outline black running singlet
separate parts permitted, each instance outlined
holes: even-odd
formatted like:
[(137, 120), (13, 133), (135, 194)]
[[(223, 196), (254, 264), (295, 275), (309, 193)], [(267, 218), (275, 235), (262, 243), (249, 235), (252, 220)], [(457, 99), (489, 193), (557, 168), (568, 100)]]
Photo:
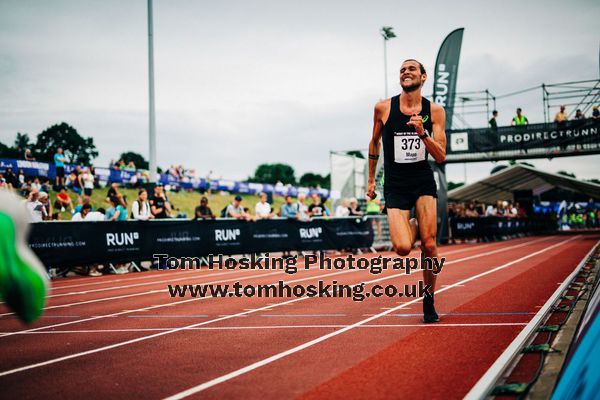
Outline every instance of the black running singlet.
[[(433, 172), (428, 162), (428, 153), (422, 140), (418, 136), (414, 127), (407, 124), (412, 116), (403, 114), (400, 110), (400, 95), (391, 98), (390, 114), (383, 128), (382, 136), (384, 156), (384, 164), (385, 186), (405, 186), (415, 179), (429, 177), (433, 180)], [(430, 109), (430, 101), (423, 97), (421, 104), (421, 111), (418, 115), (422, 115), (424, 129), (432, 135), (432, 125)]]

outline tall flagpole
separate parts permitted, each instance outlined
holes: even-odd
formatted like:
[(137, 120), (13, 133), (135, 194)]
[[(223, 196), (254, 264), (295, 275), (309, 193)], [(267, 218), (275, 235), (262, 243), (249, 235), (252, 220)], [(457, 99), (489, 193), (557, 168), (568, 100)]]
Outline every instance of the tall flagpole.
[(393, 31), (392, 27), (385, 26), (381, 28), (380, 33), (383, 39), (384, 49), (384, 90), (385, 96), (384, 98), (388, 99), (388, 90), (387, 67), (387, 41), (392, 38), (396, 37)]
[(148, 0), (148, 51), (149, 85), (149, 162), (150, 172), (149, 181), (153, 184), (156, 180), (157, 167), (156, 156), (156, 133), (154, 87), (154, 68), (153, 45), (153, 9), (152, 0)]

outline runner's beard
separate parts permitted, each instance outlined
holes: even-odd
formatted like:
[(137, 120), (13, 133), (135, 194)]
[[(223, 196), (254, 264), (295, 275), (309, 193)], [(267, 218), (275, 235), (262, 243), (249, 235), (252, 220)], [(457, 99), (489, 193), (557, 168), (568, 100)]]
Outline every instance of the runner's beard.
[(401, 86), (404, 92), (408, 92), (406, 93), (412, 92), (420, 88), (421, 87), (421, 83), (414, 83), (414, 84), (406, 86), (402, 85)]

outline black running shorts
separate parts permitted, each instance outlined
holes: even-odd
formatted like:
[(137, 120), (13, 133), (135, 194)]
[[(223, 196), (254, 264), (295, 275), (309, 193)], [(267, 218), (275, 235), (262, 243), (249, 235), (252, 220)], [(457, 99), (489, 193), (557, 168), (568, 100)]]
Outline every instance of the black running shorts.
[(388, 209), (394, 209), (411, 210), (415, 205), (418, 198), (422, 196), (431, 196), (437, 199), (437, 189), (435, 181), (433, 178), (429, 179), (425, 179), (415, 180), (409, 184), (391, 187), (384, 185), (384, 191), (385, 207)]

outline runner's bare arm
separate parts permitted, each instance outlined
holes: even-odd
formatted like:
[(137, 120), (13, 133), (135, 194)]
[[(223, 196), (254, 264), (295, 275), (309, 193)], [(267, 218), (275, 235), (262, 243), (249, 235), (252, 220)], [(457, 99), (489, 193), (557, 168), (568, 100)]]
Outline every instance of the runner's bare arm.
[[(432, 156), (438, 164), (445, 161), (446, 155), (445, 117), (445, 113), (444, 108), (431, 102), (431, 112), (433, 132), (431, 135), (422, 139), (425, 145), (427, 150)], [(414, 115), (407, 124), (415, 127), (418, 135), (424, 135), (424, 130), (422, 116)]]
[(374, 118), (372, 138), (369, 144), (369, 170), (367, 194), (370, 198), (375, 198), (375, 174), (380, 152), (380, 145), (383, 127), (384, 124), (382, 119), (386, 109), (386, 103), (382, 101), (376, 104), (374, 112)]

